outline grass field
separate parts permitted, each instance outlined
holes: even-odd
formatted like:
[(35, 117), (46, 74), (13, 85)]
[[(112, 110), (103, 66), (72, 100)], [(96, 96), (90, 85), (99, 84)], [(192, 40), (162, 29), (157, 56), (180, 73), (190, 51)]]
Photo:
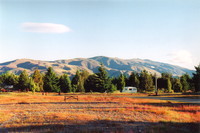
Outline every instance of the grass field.
[[(85, 133), (90, 132), (95, 132), (99, 133), (103, 132), (130, 133), (166, 133), (170, 132), (183, 133), (200, 133), (200, 104), (193, 104), (172, 102), (161, 100), (155, 100), (120, 97), (114, 94), (110, 95), (104, 94), (77, 94), (74, 96), (78, 96), (78, 100), (74, 99), (68, 99), (65, 103), (64, 98), (64, 93), (60, 96), (52, 93), (45, 96), (40, 93), (14, 93), (4, 93), (0, 94), (0, 132), (42, 132), (40, 133), (49, 132), (75, 132), (73, 133), (81, 132)], [(68, 97), (74, 94), (67, 94)]]

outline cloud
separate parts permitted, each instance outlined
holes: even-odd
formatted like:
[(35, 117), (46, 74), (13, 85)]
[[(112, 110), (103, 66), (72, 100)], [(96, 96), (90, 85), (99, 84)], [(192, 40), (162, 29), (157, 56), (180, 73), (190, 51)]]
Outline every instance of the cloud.
[(168, 55), (169, 59), (169, 62), (172, 63), (177, 64), (175, 65), (180, 65), (180, 66), (189, 68), (193, 67), (193, 57), (191, 53), (189, 51), (185, 50), (178, 50), (180, 51), (175, 51), (171, 53)]
[(23, 23), (22, 22), (21, 27), (24, 32), (31, 32), (46, 33), (61, 33), (70, 32), (71, 30), (70, 28), (66, 26), (61, 24), (47, 23), (39, 23), (25, 22), (27, 23)]

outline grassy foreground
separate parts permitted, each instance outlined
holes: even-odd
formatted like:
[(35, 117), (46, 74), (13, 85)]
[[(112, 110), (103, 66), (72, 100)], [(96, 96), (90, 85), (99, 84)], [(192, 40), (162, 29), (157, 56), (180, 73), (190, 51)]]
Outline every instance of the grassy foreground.
[(132, 133), (166, 133), (170, 132), (183, 133), (200, 133), (200, 104), (177, 103), (173, 103), (163, 100), (143, 99), (120, 97), (114, 94), (110, 95), (102, 94), (77, 94), (79, 100), (73, 99), (68, 99), (65, 103), (64, 99), (64, 95), (59, 96), (56, 94), (49, 94), (45, 96), (40, 93), (35, 93), (34, 95), (31, 93), (8, 93), (4, 94), (0, 94), (0, 132), (42, 132), (40, 133), (49, 132), (72, 132), (76, 133), (81, 132), (87, 133), (88, 132), (112, 132), (123, 133), (127, 132)]

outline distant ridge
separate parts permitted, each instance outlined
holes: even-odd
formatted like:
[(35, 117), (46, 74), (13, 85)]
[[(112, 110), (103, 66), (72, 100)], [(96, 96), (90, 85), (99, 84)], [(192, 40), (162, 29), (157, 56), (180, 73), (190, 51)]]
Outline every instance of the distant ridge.
[(116, 58), (101, 56), (95, 56), (97, 57), (85, 58), (78, 58), (62, 60), (49, 61), (45, 61), (28, 59), (19, 59), (2, 63), (0, 63), (0, 74), (7, 72), (5, 71), (10, 71), (16, 74), (22, 73), (20, 72), (24, 70), (25, 70), (30, 74), (32, 74), (35, 69), (37, 68), (42, 72), (46, 72), (47, 67), (53, 67), (53, 68), (57, 74), (61, 74), (66, 73), (70, 76), (73, 76), (76, 72), (78, 70), (86, 70), (91, 73), (94, 73), (98, 71), (98, 67), (99, 67), (101, 63), (103, 63), (107, 70), (110, 76), (117, 76), (122, 73), (125, 74), (130, 75), (132, 71), (136, 72), (140, 72), (144, 69), (153, 74), (155, 73), (159, 75), (164, 72), (170, 73), (174, 76), (179, 76), (185, 73), (187, 73), (191, 75), (194, 71), (189, 69), (169, 64), (160, 62), (158, 62), (146, 59), (124, 59)]

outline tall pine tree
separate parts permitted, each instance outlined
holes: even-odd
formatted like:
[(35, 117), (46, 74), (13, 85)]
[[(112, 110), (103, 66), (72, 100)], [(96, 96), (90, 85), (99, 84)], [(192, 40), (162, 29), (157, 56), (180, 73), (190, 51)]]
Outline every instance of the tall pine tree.
[(196, 72), (197, 73), (193, 73), (193, 81), (196, 93), (197, 92), (199, 92), (200, 90), (200, 63), (196, 68), (195, 66)]
[(67, 93), (68, 92), (72, 92), (71, 81), (67, 74), (65, 74), (61, 76), (59, 80), (59, 84), (60, 86), (61, 92)]
[(124, 90), (125, 84), (125, 79), (123, 74), (120, 74), (119, 79), (118, 77), (117, 89), (121, 91), (122, 93), (123, 88)]
[(100, 81), (99, 77), (95, 74), (91, 74), (93, 75), (89, 75), (89, 76), (86, 80), (84, 85), (86, 93), (87, 92), (100, 92), (99, 86), (100, 82)]
[(180, 78), (180, 79), (182, 86), (182, 90), (185, 92), (189, 90), (190, 86), (190, 76), (187, 74), (183, 74)]
[(60, 92), (59, 83), (59, 78), (57, 77), (55, 72), (54, 72), (52, 67), (49, 67), (47, 70), (47, 72), (44, 77), (44, 91), (49, 92)]
[(26, 71), (25, 69), (24, 72), (23, 70), (19, 76), (18, 83), (18, 87), (20, 90), (25, 91), (26, 89), (26, 91), (31, 87), (29, 86), (30, 80), (28, 74)]
[(106, 92), (107, 91), (108, 92), (110, 88), (111, 90), (111, 80), (108, 75), (108, 73), (105, 68), (103, 64), (100, 64), (102, 65), (98, 68), (99, 72), (95, 74), (98, 76), (99, 81), (99, 85), (98, 86), (99, 92)]
[(180, 79), (176, 78), (175, 80), (174, 78), (173, 88), (174, 92), (182, 92), (182, 85), (180, 81)]
[(39, 90), (39, 86), (36, 84), (32, 78), (30, 78), (29, 87), (32, 92), (34, 93), (36, 93), (34, 92)]
[(42, 75), (38, 69), (36, 69), (33, 74), (32, 76), (33, 80), (34, 81), (36, 86), (37, 86), (37, 89), (34, 91), (44, 91), (43, 88), (43, 86), (44, 84)]
[(165, 88), (165, 92), (171, 92), (172, 90), (172, 85), (171, 81), (172, 77), (172, 74), (168, 73), (163, 73), (161, 74), (162, 76), (163, 84), (163, 88)]
[(129, 85), (130, 86), (134, 87), (139, 88), (140, 80), (139, 82), (139, 77), (138, 73), (132, 72), (130, 76), (129, 77), (128, 81)]
[(140, 74), (140, 78), (139, 76), (140, 82), (140, 87), (141, 91), (148, 91), (152, 89), (153, 83), (152, 75), (148, 74), (149, 73), (145, 70), (143, 70)]
[(72, 79), (72, 84), (73, 92), (77, 92), (75, 91), (80, 92), (84, 92), (85, 91), (84, 88), (84, 82), (83, 82), (81, 77), (81, 73), (78, 69), (76, 73), (76, 74)]

